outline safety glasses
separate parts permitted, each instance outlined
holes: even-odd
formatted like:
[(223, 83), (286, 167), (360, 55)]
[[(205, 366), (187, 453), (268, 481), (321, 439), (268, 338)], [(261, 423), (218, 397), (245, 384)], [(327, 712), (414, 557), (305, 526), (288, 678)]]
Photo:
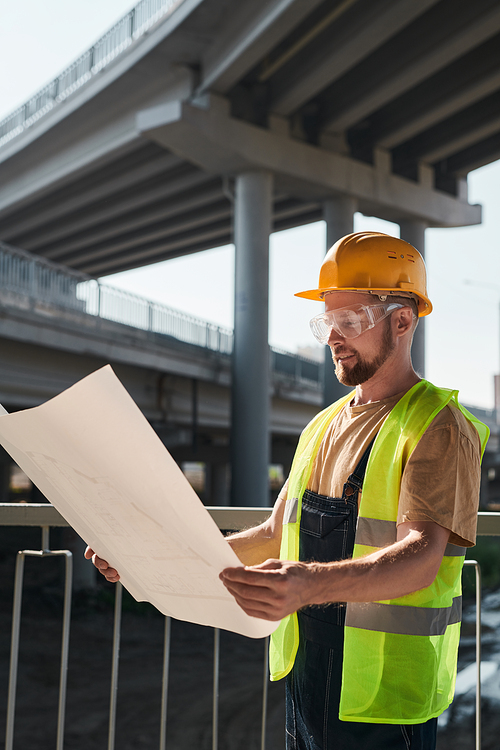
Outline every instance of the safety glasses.
[(355, 338), (376, 325), (397, 309), (405, 306), (397, 303), (387, 303), (369, 306), (360, 304), (329, 311), (316, 316), (310, 321), (311, 330), (316, 339), (322, 344), (327, 344), (333, 329), (344, 338), (349, 339)]

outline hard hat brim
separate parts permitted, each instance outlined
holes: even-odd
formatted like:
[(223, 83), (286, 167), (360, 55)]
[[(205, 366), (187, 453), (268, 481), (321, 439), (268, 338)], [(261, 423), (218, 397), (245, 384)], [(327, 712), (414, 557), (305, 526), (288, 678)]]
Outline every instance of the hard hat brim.
[[(335, 287), (323, 288), (302, 291), (294, 294), (294, 296), (317, 301), (324, 301), (324, 294), (328, 292), (357, 292), (371, 294), (386, 293), (392, 296), (409, 296), (407, 292), (393, 288), (389, 289), (380, 289), (353, 287), (339, 288)], [(418, 313), (419, 317), (423, 317), (431, 313), (433, 308), (429, 298), (419, 293), (414, 292), (411, 296), (414, 298), (418, 305)]]

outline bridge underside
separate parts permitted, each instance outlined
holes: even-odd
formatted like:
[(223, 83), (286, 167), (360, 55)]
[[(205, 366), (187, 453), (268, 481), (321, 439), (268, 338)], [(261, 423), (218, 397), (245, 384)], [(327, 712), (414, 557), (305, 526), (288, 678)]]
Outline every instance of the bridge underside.
[(495, 0), (479, 0), (473, 4), (444, 0), (255, 0), (241, 5), (219, 0), (184, 0), (176, 11), (131, 43), (127, 50), (79, 86), (40, 117), (33, 116), (15, 137), (5, 134), (0, 151), (0, 239), (98, 276), (232, 242), (232, 181), (244, 169), (265, 169), (273, 173), (272, 227), (274, 231), (322, 219), (324, 200), (348, 195), (356, 200), (356, 210), (396, 221), (418, 220), (429, 226), (456, 226), (480, 222), (480, 208), (467, 205), (465, 175), (471, 170), (500, 157), (500, 11)]

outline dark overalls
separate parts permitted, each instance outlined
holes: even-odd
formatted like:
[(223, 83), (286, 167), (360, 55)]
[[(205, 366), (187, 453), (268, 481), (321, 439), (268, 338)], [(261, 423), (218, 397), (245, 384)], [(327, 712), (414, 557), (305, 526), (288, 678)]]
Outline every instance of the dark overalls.
[[(375, 724), (339, 721), (338, 714), (342, 673), (343, 647), (346, 603), (334, 603), (329, 605), (305, 607), (298, 612), (300, 639), (294, 667), (286, 679), (286, 750), (435, 750), (437, 719), (432, 719), (422, 724), (406, 725)], [(300, 561), (329, 562), (352, 557), (357, 519), (359, 493), (362, 485), (373, 440), (343, 487), (342, 498), (331, 498), (306, 490), (303, 496), (300, 529)]]

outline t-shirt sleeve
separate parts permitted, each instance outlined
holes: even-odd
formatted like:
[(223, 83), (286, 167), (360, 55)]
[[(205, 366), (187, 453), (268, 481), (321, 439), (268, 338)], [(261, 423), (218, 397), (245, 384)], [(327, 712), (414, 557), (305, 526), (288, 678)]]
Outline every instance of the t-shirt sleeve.
[(398, 524), (411, 521), (432, 521), (451, 531), (449, 542), (466, 548), (475, 545), (480, 485), (480, 441), (477, 431), (456, 408), (446, 407), (433, 421), (420, 440), (410, 457), (403, 472), (398, 513)]

